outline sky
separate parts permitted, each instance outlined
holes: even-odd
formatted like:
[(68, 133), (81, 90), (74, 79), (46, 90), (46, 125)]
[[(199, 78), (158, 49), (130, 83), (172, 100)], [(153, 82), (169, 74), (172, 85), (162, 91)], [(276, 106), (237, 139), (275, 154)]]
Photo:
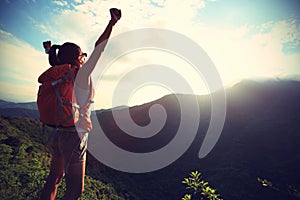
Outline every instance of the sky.
[[(35, 101), (38, 88), (38, 76), (49, 67), (47, 57), (42, 46), (43, 41), (50, 40), (55, 44), (62, 44), (68, 41), (78, 44), (84, 52), (90, 54), (93, 50), (94, 43), (106, 26), (110, 18), (109, 8), (114, 7), (122, 9), (122, 18), (115, 26), (110, 39), (128, 31), (133, 31), (144, 28), (155, 28), (174, 31), (189, 38), (201, 46), (216, 66), (224, 87), (229, 87), (243, 79), (288, 78), (300, 80), (300, 18), (298, 13), (300, 6), (300, 0), (157, 0), (128, 0), (124, 1), (104, 0), (85, 1), (83, 0), (53, 1), (25, 0), (2, 0), (0, 8), (0, 69), (0, 99), (16, 102), (28, 102)], [(208, 93), (204, 78), (195, 72), (189, 63), (174, 54), (158, 50), (143, 50), (129, 53), (122, 57), (114, 60), (113, 64), (101, 75), (101, 93), (96, 90), (95, 103), (95, 108), (109, 108), (113, 106), (112, 101), (114, 89), (122, 77), (137, 67), (147, 64), (159, 64), (168, 66), (180, 74), (191, 86), (195, 94)], [(142, 84), (131, 93), (127, 103), (130, 106), (141, 104), (161, 97), (166, 94), (179, 92), (163, 84)], [(131, 85), (138, 84), (133, 76), (126, 84)], [(148, 75), (142, 74), (135, 79), (142, 79)], [(105, 52), (112, 52), (109, 48)]]

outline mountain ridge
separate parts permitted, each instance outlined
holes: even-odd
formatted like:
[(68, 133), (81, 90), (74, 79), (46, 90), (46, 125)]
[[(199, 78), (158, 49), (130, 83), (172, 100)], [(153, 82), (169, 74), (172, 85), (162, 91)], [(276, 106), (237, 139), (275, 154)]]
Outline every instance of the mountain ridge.
[(37, 106), (36, 102), (26, 102), (18, 103), (2, 100), (0, 100), (0, 109), (9, 108), (20, 108), (29, 109), (36, 110), (38, 109)]
[[(262, 80), (248, 79), (244, 79), (230, 87), (225, 88), (225, 91), (229, 91), (234, 89), (237, 88), (241, 88), (246, 87), (250, 88), (254, 86), (258, 87), (262, 87), (262, 86), (266, 87), (282, 85), (288, 85), (288, 84), (292, 85), (296, 85), (300, 83), (300, 80), (288, 79), (266, 79)], [(4, 100), (0, 99), (0, 108), (24, 108), (38, 110), (37, 105), (35, 101), (31, 102), (16, 102)], [(123, 105), (121, 105), (116, 107), (105, 109), (103, 109), (103, 110), (127, 108), (129, 106)], [(155, 100), (154, 101), (165, 97), (174, 94), (168, 94)], [(139, 105), (135, 105), (131, 107), (139, 106), (150, 102), (146, 102)], [(205, 95), (195, 95), (198, 96), (207, 96)], [(194, 95), (192, 94), (185, 94), (188, 95)], [(180, 94), (178, 93), (178, 95), (182, 95)], [(211, 94), (206, 94), (209, 95)], [(99, 110), (101, 109), (96, 109)]]

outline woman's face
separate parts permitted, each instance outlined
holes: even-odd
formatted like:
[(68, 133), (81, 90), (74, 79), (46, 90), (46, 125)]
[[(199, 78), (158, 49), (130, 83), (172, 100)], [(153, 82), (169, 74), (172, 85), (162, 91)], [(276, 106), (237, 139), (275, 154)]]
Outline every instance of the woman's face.
[(77, 60), (81, 67), (83, 65), (86, 59), (87, 55), (87, 54), (82, 52), (80, 48), (80, 54), (77, 59)]

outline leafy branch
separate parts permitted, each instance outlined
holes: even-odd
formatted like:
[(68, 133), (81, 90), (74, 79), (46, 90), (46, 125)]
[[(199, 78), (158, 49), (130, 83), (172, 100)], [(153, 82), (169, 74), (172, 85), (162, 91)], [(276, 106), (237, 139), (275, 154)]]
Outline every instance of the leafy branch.
[(182, 183), (185, 185), (186, 185), (186, 189), (192, 192), (192, 194), (185, 194), (184, 198), (183, 196), (182, 199), (183, 200), (191, 200), (192, 198), (192, 196), (199, 194), (201, 195), (201, 200), (207, 199), (210, 200), (222, 200), (220, 197), (220, 195), (216, 193), (216, 190), (209, 186), (208, 182), (207, 182), (203, 180), (200, 172), (196, 171), (195, 172), (191, 172), (189, 177), (183, 179)]

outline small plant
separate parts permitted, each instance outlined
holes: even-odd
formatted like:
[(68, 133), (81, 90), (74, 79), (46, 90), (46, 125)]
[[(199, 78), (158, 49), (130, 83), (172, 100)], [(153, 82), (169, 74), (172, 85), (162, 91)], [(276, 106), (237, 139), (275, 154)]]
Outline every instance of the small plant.
[(194, 172), (191, 172), (189, 178), (183, 178), (185, 179), (181, 182), (186, 185), (186, 189), (190, 191), (191, 191), (192, 194), (185, 194), (185, 196), (181, 199), (184, 200), (191, 200), (193, 195), (194, 196), (201, 194), (199, 195), (201, 196), (200, 199), (202, 200), (206, 199), (211, 200), (223, 200), (219, 197), (220, 195), (216, 193), (216, 190), (210, 187), (208, 183), (202, 179), (201, 173), (200, 173), (197, 171)]

